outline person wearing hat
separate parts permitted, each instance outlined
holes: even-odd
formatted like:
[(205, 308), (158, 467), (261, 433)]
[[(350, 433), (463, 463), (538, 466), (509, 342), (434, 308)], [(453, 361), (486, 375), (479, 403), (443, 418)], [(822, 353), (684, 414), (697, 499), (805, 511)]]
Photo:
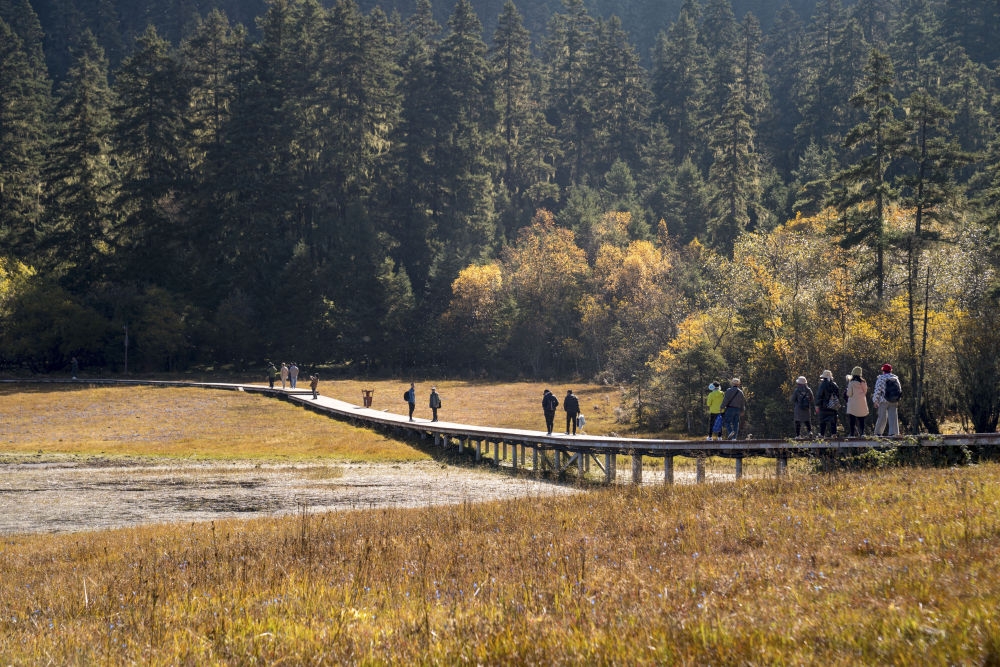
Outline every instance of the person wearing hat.
[(861, 367), (857, 366), (852, 369), (851, 374), (847, 376), (848, 381), (846, 391), (846, 410), (848, 418), (848, 428), (847, 437), (865, 437), (865, 418), (870, 414), (866, 397), (868, 389), (867, 383), (863, 376)]
[(840, 390), (833, 378), (832, 372), (828, 369), (823, 371), (820, 377), (820, 384), (816, 394), (816, 412), (819, 417), (819, 437), (825, 437), (829, 431), (830, 437), (837, 437), (837, 416), (840, 405)]
[(442, 405), (440, 397), (436, 390), (436, 386), (432, 386), (429, 401), (429, 406), (432, 411), (432, 421), (435, 422), (438, 420), (438, 410)]
[(559, 404), (557, 397), (546, 388), (543, 393), (542, 406), (547, 429), (547, 435), (552, 435), (555, 414)]
[(741, 387), (741, 379), (733, 377), (730, 381), (730, 386), (726, 391), (724, 395), (721, 407), (723, 416), (723, 425), (728, 434), (728, 439), (734, 440), (738, 438), (740, 418), (746, 407), (746, 399)]
[(717, 436), (721, 441), (722, 437), (722, 424), (720, 423), (717, 429), (715, 425), (722, 413), (721, 405), (724, 397), (724, 393), (721, 389), (721, 385), (712, 382), (708, 386), (709, 393), (705, 400), (709, 418), (708, 425), (708, 435), (707, 440), (711, 440)]
[(796, 385), (791, 396), (791, 401), (793, 405), (793, 417), (795, 425), (795, 438), (800, 440), (802, 428), (803, 426), (810, 439), (813, 434), (811, 423), (811, 411), (815, 403), (815, 397), (812, 389), (808, 386), (808, 382), (806, 376), (799, 376), (796, 380)]
[(899, 434), (898, 418), (898, 405), (901, 395), (901, 385), (898, 377), (892, 373), (892, 366), (886, 362), (881, 368), (882, 373), (877, 377), (873, 393), (873, 404), (877, 411), (877, 418), (873, 434), (880, 437), (888, 426), (888, 435), (891, 437)]

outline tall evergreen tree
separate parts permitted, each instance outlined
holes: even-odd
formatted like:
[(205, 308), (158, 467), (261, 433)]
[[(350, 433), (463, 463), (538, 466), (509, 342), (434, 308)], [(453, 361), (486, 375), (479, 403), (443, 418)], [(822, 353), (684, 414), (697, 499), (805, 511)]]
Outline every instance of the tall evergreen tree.
[(544, 45), (547, 64), (547, 76), (549, 84), (548, 116), (563, 147), (565, 158), (558, 171), (560, 185), (573, 185), (586, 182), (585, 164), (594, 157), (594, 114), (592, 90), (587, 88), (587, 70), (592, 64), (596, 22), (587, 12), (582, 0), (562, 0), (564, 12), (553, 15), (549, 28), (549, 36)]
[(803, 28), (799, 18), (786, 1), (775, 19), (775, 24), (764, 40), (765, 66), (769, 87), (772, 93), (772, 102), (762, 120), (760, 131), (760, 144), (772, 157), (772, 162), (786, 180), (804, 149), (796, 145), (794, 129), (802, 120), (795, 103), (796, 78), (802, 64), (805, 49)]
[(122, 219), (115, 242), (126, 252), (121, 253), (127, 275), (151, 282), (165, 281), (167, 287), (177, 287), (176, 281), (186, 274), (185, 250), (179, 231), (182, 224), (177, 215), (178, 193), (188, 189), (186, 150), (191, 143), (185, 116), (189, 106), (188, 84), (183, 75), (179, 62), (154, 27), (150, 26), (137, 40), (133, 54), (124, 61), (116, 76), (115, 135), (115, 154), (121, 177), (117, 208)]
[(712, 203), (713, 219), (709, 222), (713, 244), (722, 251), (729, 252), (740, 234), (748, 228), (755, 216), (760, 192), (759, 158), (755, 148), (755, 135), (747, 109), (747, 102), (740, 88), (734, 85), (729, 100), (722, 114), (717, 117), (710, 140), (714, 158), (709, 174), (709, 182), (713, 190)]
[[(905, 158), (899, 181), (902, 205), (912, 210), (913, 228), (904, 241), (907, 256), (908, 350), (912, 382), (913, 432), (918, 434), (921, 421), (929, 425), (934, 420), (923, 398), (926, 361), (927, 337), (926, 326), (922, 327), (922, 335), (918, 334), (918, 327), (931, 305), (927, 301), (928, 291), (921, 282), (923, 252), (927, 243), (937, 238), (939, 229), (950, 226), (957, 219), (956, 208), (960, 191), (955, 181), (955, 172), (959, 166), (971, 160), (971, 156), (963, 153), (951, 137), (947, 126), (954, 114), (925, 89), (919, 89), (902, 103), (908, 114), (905, 127), (908, 131), (907, 142), (901, 146), (900, 154)], [(938, 229), (931, 227), (936, 222)]]
[(638, 57), (618, 19), (613, 18), (597, 22), (592, 63), (588, 73), (588, 89), (593, 90), (594, 117), (596, 149), (593, 162), (587, 166), (588, 171), (603, 172), (609, 170), (614, 162), (622, 159), (631, 169), (638, 169), (640, 162), (640, 153), (649, 136), (648, 124), (650, 95), (645, 71), (641, 68)]
[(495, 100), (486, 57), (487, 48), (482, 39), (482, 27), (469, 0), (458, 0), (448, 23), (449, 33), (440, 44), (433, 58), (434, 83), (438, 101), (435, 123), (439, 141), (434, 147), (433, 157), (440, 179), (440, 189), (436, 196), (435, 233), (441, 249), (436, 261), (440, 268), (440, 289), (448, 289), (461, 268), (490, 250), (494, 241), (495, 227), (492, 177), (494, 166), (490, 161), (492, 138), (495, 134), (496, 122)]
[(837, 187), (831, 195), (831, 203), (837, 208), (842, 229), (842, 246), (850, 248), (862, 243), (868, 244), (875, 253), (874, 276), (876, 298), (881, 301), (885, 293), (885, 253), (888, 243), (885, 227), (889, 206), (894, 199), (895, 193), (888, 173), (893, 159), (897, 154), (905, 138), (902, 125), (896, 117), (897, 101), (892, 93), (894, 82), (892, 63), (886, 55), (877, 49), (872, 49), (862, 88), (851, 99), (851, 104), (864, 112), (866, 119), (851, 129), (845, 140), (845, 147), (852, 152), (850, 165), (836, 176)]
[(112, 249), (112, 240), (117, 221), (113, 204), (116, 199), (117, 176), (111, 162), (112, 128), (110, 111), (114, 97), (108, 84), (107, 61), (93, 34), (86, 30), (75, 50), (78, 55), (61, 87), (55, 114), (59, 137), (52, 145), (46, 177), (49, 184), (47, 202), (47, 237), (45, 241), (48, 263), (72, 289), (104, 278)]
[(707, 74), (708, 56), (703, 46), (698, 40), (699, 9), (695, 0), (686, 0), (677, 21), (671, 26), (668, 34), (659, 36), (653, 56), (652, 79), (653, 106), (652, 111), (653, 118), (663, 124), (673, 145), (675, 157), (680, 160), (689, 155), (698, 160), (705, 149), (704, 132), (702, 124), (706, 95), (705, 78)]
[(41, 199), (43, 158), (48, 137), (47, 128), (51, 102), (47, 77), (39, 67), (44, 67), (44, 61), (39, 57), (32, 58), (24, 49), (22, 40), (4, 21), (0, 19), (0, 242), (8, 250), (23, 254), (33, 247), (42, 213)]
[(507, 0), (498, 22), (489, 56), (497, 99), (498, 119), (501, 136), (498, 146), (501, 178), (509, 200), (504, 217), (505, 238), (512, 239), (517, 228), (527, 223), (536, 208), (553, 204), (558, 198), (558, 190), (551, 181), (554, 174), (553, 156), (557, 154), (557, 144), (551, 137), (552, 131), (540, 109), (541, 99), (537, 91), (541, 84), (541, 73), (531, 53), (531, 39), (513, 2)]

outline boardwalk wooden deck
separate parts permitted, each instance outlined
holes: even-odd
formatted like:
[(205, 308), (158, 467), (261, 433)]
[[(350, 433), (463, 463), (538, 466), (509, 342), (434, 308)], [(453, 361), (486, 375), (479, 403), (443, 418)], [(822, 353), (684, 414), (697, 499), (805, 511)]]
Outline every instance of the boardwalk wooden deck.
[(697, 463), (696, 481), (705, 481), (704, 459), (711, 456), (733, 459), (736, 479), (742, 477), (744, 457), (774, 458), (778, 476), (784, 474), (790, 457), (834, 455), (875, 449), (967, 446), (973, 448), (990, 448), (1000, 446), (1000, 434), (919, 435), (884, 438), (849, 438), (806, 440), (768, 439), (708, 441), (629, 438), (583, 434), (573, 436), (536, 431), (421, 419), (410, 420), (407, 416), (360, 406), (322, 395), (314, 399), (308, 389), (282, 389), (253, 384), (97, 379), (93, 380), (5, 380), (1, 382), (30, 382), (108, 385), (137, 385), (194, 387), (255, 393), (290, 401), (308, 409), (361, 426), (432, 441), (437, 446), (475, 457), (476, 461), (489, 460), (497, 466), (503, 464), (515, 470), (522, 468), (559, 474), (575, 469), (581, 478), (595, 465), (603, 473), (606, 484), (617, 481), (617, 457), (629, 457), (631, 461), (631, 482), (642, 483), (644, 457), (663, 458), (664, 483), (673, 484), (674, 457), (693, 457)]

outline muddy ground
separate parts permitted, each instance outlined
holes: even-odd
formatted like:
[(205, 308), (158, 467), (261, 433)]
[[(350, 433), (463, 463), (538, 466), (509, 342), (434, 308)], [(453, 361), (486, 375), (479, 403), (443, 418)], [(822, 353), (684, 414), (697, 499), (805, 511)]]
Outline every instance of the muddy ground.
[(432, 462), (389, 464), (314, 463), (310, 464), (262, 464), (254, 462), (178, 462), (74, 456), (0, 457), (0, 534), (77, 531), (157, 523), (201, 521), (221, 518), (283, 515), (302, 511), (319, 512), (331, 510), (423, 506), (520, 497), (577, 493), (576, 486), (481, 468), (477, 469)]

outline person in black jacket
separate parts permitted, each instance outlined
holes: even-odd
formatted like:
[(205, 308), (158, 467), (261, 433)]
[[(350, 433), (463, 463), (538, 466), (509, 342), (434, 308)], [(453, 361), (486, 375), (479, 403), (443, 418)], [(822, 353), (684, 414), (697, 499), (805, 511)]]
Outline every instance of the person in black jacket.
[[(829, 432), (830, 437), (837, 437), (837, 417), (839, 406), (840, 391), (838, 385), (834, 382), (832, 372), (828, 370), (824, 370), (820, 377), (820, 383), (816, 395), (816, 412), (819, 417), (819, 434), (822, 438)], [(830, 408), (830, 400), (837, 397), (837, 407)]]
[(543, 393), (542, 406), (547, 429), (547, 435), (551, 435), (553, 430), (554, 419), (557, 407), (559, 406), (559, 400), (546, 388)]
[(566, 425), (566, 430), (565, 434), (569, 435), (572, 428), (572, 434), (576, 435), (577, 416), (579, 413), (579, 403), (578, 398), (574, 395), (572, 390), (568, 390), (563, 402), (567, 420)]

